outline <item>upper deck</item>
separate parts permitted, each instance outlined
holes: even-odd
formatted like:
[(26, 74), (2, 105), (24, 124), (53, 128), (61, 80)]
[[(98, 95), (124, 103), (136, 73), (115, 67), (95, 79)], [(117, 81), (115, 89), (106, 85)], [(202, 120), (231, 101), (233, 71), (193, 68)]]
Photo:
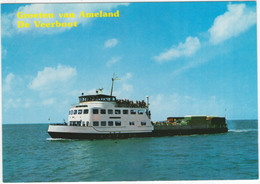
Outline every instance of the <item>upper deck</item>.
[(101, 94), (98, 94), (94, 95), (85, 95), (79, 96), (79, 103), (90, 102), (114, 102), (116, 107), (124, 107), (141, 108), (146, 108), (147, 106), (145, 101), (144, 100), (140, 101), (136, 101), (136, 102), (126, 99), (116, 99), (116, 97), (114, 96), (107, 95)]

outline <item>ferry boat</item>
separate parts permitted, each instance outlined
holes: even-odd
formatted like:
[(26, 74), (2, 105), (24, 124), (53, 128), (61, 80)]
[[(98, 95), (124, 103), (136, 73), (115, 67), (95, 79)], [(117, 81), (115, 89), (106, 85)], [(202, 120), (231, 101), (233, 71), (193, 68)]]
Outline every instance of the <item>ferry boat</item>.
[(53, 138), (83, 139), (115, 138), (140, 137), (145, 136), (149, 136), (153, 130), (153, 126), (150, 117), (150, 112), (147, 104), (143, 101), (138, 101), (134, 103), (133, 101), (118, 99), (114, 96), (106, 95), (102, 94), (90, 95), (86, 95), (82, 94), (79, 98), (79, 104), (70, 108), (68, 120), (68, 124), (55, 124), (49, 125), (48, 134)]
[(112, 80), (111, 93), (110, 95), (101, 94), (103, 89), (98, 89), (95, 95), (84, 95), (84, 92), (79, 98), (79, 103), (76, 105), (71, 107), (69, 111), (68, 123), (60, 124), (53, 124), (49, 125), (48, 131), (49, 135), (53, 138), (80, 139), (91, 139), (114, 138), (144, 137), (150, 136), (153, 130), (153, 126), (151, 120), (151, 114), (149, 108), (149, 97), (146, 97), (146, 101), (138, 101), (134, 102), (127, 99), (118, 99), (114, 96), (112, 96), (113, 88), (113, 82), (118, 79), (113, 76)]
[(185, 135), (196, 134), (200, 134), (223, 133), (228, 131), (225, 117), (199, 116), (171, 117), (167, 117), (167, 121), (157, 122), (151, 122), (151, 113), (149, 109), (149, 96), (146, 97), (146, 102), (143, 100), (134, 102), (127, 99), (118, 99), (112, 95), (114, 80), (118, 80), (113, 76), (110, 96), (101, 93), (103, 89), (98, 89), (95, 95), (84, 95), (83, 92), (79, 98), (79, 103), (71, 107), (69, 111), (68, 123), (58, 124), (50, 124), (48, 130), (49, 135), (53, 138), (76, 139), (94, 139), (117, 138), (144, 137), (159, 136)]

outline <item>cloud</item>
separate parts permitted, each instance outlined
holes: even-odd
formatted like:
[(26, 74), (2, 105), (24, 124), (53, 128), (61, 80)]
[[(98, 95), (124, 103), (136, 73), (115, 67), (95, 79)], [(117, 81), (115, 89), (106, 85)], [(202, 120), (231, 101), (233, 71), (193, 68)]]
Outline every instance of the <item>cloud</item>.
[(210, 61), (213, 58), (217, 56), (221, 53), (223, 54), (227, 52), (227, 50), (222, 48), (214, 47), (214, 45), (218, 44), (226, 40), (236, 36), (248, 30), (252, 26), (256, 23), (256, 12), (252, 9), (248, 7), (244, 4), (227, 4), (228, 11), (223, 14), (216, 17), (213, 24), (211, 28), (206, 31), (210, 34), (210, 38), (201, 42), (197, 37), (187, 37), (185, 43), (181, 43), (177, 46), (174, 46), (168, 50), (162, 53), (158, 56), (153, 57), (154, 60), (161, 62), (169, 60), (173, 60), (185, 56), (189, 56), (196, 54), (194, 58), (193, 56), (191, 61), (189, 57), (181, 63), (182, 66), (178, 65), (171, 75), (177, 75), (185, 71), (203, 64)]
[(7, 50), (2, 48), (2, 58), (5, 58), (7, 54)]
[(24, 106), (25, 108), (29, 108), (33, 103), (33, 100), (31, 99), (25, 99)]
[(56, 68), (49, 67), (45, 67), (43, 70), (38, 72), (36, 77), (34, 78), (29, 86), (30, 89), (37, 90), (51, 90), (64, 87), (69, 81), (77, 75), (77, 73), (76, 69), (69, 66), (58, 65)]
[(129, 84), (129, 79), (131, 79), (133, 75), (131, 72), (127, 72), (124, 76), (120, 77), (119, 76), (120, 80), (117, 85), (119, 85), (119, 87), (114, 88), (114, 90), (113, 95), (117, 96), (119, 98), (130, 98), (131, 94), (133, 94), (134, 90), (134, 86), (131, 84)]
[(42, 101), (42, 104), (48, 106), (53, 104), (55, 100), (53, 99), (55, 98), (48, 98), (50, 99), (46, 99)]
[(129, 92), (133, 91), (133, 86), (129, 84), (123, 84), (122, 86), (122, 90), (125, 91)]
[[(127, 83), (130, 78), (132, 78), (133, 74), (129, 72), (122, 76), (123, 77), (118, 76), (118, 77), (120, 80), (114, 82), (113, 95), (118, 97), (119, 98), (125, 98), (130, 95), (133, 91), (134, 90), (133, 85)], [(99, 88), (93, 88), (85, 92), (84, 94), (86, 94), (90, 95), (96, 94), (96, 90)], [(107, 88), (102, 90), (102, 94), (106, 94), (110, 95), (111, 89), (112, 88)], [(76, 93), (74, 92), (75, 95), (79, 95), (80, 93), (81, 92), (85, 90), (83, 90), (79, 91), (79, 89)], [(123, 95), (122, 97), (119, 95)]]
[(5, 100), (5, 103), (3, 103), (3, 108), (5, 111), (9, 109), (17, 108), (21, 106), (21, 98), (16, 98), (18, 97), (14, 98), (3, 99), (4, 102)]
[(171, 73), (174, 77), (174, 75), (178, 75), (185, 71), (190, 69), (201, 65), (208, 62), (213, 58), (217, 56), (219, 54), (224, 54), (222, 50), (223, 49), (216, 48), (213, 50), (212, 48), (208, 47), (204, 47), (204, 48), (200, 50), (203, 52), (198, 53), (196, 57), (192, 57), (192, 59), (190, 60), (185, 61), (185, 65), (183, 65), (180, 67), (178, 68), (177, 66)]
[(1, 17), (2, 24), (1, 27), (2, 36), (10, 36), (14, 33), (17, 28), (17, 21), (15, 25), (15, 21), (14, 21), (16, 13), (13, 12), (13, 13), (6, 14), (2, 14)]
[(5, 92), (9, 92), (11, 90), (12, 86), (13, 83), (15, 79), (15, 75), (13, 73), (9, 73), (6, 77), (3, 82), (3, 91)]
[(196, 51), (200, 49), (200, 42), (198, 38), (196, 37), (190, 37), (190, 36), (186, 38), (185, 43), (180, 42), (178, 46), (173, 45), (170, 49), (165, 51), (165, 52), (160, 53), (159, 56), (155, 56), (152, 58), (156, 61), (161, 62), (165, 61), (174, 60), (181, 57), (185, 56), (189, 56), (193, 55)]
[(129, 72), (127, 73), (125, 73), (127, 74), (120, 79), (124, 80), (127, 80), (132, 78), (133, 74)]
[(115, 47), (118, 43), (118, 40), (114, 38), (112, 39), (107, 40), (104, 44), (105, 48), (111, 48)]
[(215, 18), (214, 22), (212, 26), (208, 31), (210, 34), (210, 43), (215, 45), (233, 37), (235, 37), (242, 33), (246, 31), (252, 26), (257, 23), (256, 22), (256, 13), (254, 10), (247, 8), (245, 4), (229, 4), (227, 5), (228, 11), (221, 15)]
[(225, 116), (225, 109), (227, 106), (226, 102), (214, 95), (200, 99), (192, 96), (184, 96), (180, 94), (176, 93), (172, 94), (155, 94), (150, 96), (150, 107), (152, 114), (152, 119), (155, 121), (162, 121), (167, 119), (165, 118), (172, 116), (181, 117), (187, 115), (203, 115), (212, 116), (210, 115), (219, 116)]
[[(80, 13), (83, 11), (86, 13), (97, 12), (101, 10), (105, 12), (106, 11), (110, 11), (117, 10), (119, 6), (128, 6), (128, 3), (78, 3), (74, 4), (34, 4), (21, 6), (13, 12), (6, 14), (2, 14), (2, 34), (8, 36), (19, 33), (27, 33), (29, 34), (34, 33), (51, 34), (63, 32), (72, 29), (72, 27), (64, 27), (42, 28), (36, 28), (34, 21), (41, 21), (41, 23), (50, 23), (58, 21), (62, 23), (63, 22), (73, 22), (77, 21), (77, 25), (85, 25), (94, 20), (94, 18), (79, 18)], [(54, 13), (54, 18), (31, 18), (21, 19), (17, 17), (17, 12), (22, 12), (25, 14)], [(60, 18), (58, 13), (75, 13), (75, 18)], [(30, 28), (18, 28), (18, 21), (23, 21), (26, 23), (30, 23)]]
[(8, 73), (4, 79), (3, 77), (2, 84), (2, 99), (3, 111), (7, 112), (9, 109), (10, 108), (26, 107), (25, 106), (25, 101), (24, 96), (25, 86), (27, 86), (23, 83), (25, 83), (24, 79), (12, 73)]
[(107, 67), (109, 67), (120, 61), (122, 57), (120, 56), (116, 56), (118, 57), (112, 57), (106, 64)]

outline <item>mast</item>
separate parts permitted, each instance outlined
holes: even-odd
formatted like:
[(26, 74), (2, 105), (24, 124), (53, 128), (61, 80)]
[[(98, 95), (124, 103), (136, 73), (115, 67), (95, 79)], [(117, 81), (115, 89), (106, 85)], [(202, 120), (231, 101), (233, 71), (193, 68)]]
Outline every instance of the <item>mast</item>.
[(149, 102), (149, 98), (150, 97), (146, 96), (146, 105), (148, 112), (149, 110), (149, 104), (150, 106)]
[(115, 73), (113, 73), (112, 82), (111, 91), (110, 96), (112, 96), (113, 88), (113, 84), (115, 80), (120, 80), (116, 75), (115, 77)]
[(150, 106), (149, 102), (149, 98), (150, 97), (146, 96), (146, 109), (147, 107), (146, 111), (148, 118), (151, 119), (151, 113), (149, 109), (149, 104)]

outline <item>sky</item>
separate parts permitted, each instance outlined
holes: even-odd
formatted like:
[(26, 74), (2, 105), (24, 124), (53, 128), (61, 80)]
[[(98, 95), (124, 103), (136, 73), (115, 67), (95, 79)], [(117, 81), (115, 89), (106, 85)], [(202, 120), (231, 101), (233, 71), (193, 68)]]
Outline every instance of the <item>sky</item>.
[[(114, 72), (120, 80), (115, 81), (113, 95), (120, 99), (143, 100), (149, 95), (152, 121), (162, 121), (171, 116), (199, 115), (220, 116), (225, 116), (229, 119), (257, 119), (257, 53), (256, 22), (256, 2), (165, 2), (163, 3), (120, 3), (48, 4), (1, 4), (1, 12), (2, 94), (2, 124), (45, 123), (59, 123), (68, 118), (68, 112), (71, 105), (78, 103), (78, 97), (82, 94), (95, 94), (96, 89), (104, 87), (103, 94), (110, 94), (111, 80)], [(33, 25), (35, 20), (45, 22), (72, 22), (77, 21), (78, 26), (69, 28), (37, 28)], [(121, 16), (110, 18), (79, 18), (80, 12), (115, 12), (119, 10)], [(53, 13), (55, 17), (51, 19), (17, 19), (17, 12), (32, 13)], [(75, 13), (75, 18), (67, 19), (58, 17), (58, 13)], [(30, 28), (17, 28), (17, 22), (22, 20), (31, 24)]]

